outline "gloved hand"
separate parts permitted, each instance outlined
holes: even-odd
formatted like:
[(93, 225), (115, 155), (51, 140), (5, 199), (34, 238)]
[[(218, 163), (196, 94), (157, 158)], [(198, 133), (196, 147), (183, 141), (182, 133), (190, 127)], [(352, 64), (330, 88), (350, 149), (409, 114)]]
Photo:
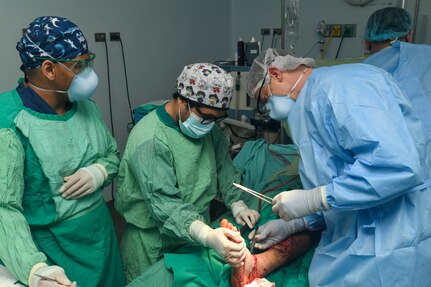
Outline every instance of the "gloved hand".
[(289, 221), (285, 221), (280, 219), (269, 221), (263, 225), (259, 226), (258, 231), (254, 230), (249, 234), (249, 239), (252, 240), (254, 236), (255, 243), (254, 247), (261, 250), (264, 250), (286, 239), (292, 235), (299, 232), (306, 230), (306, 226), (305, 222), (303, 218), (295, 219)]
[[(32, 269), (30, 273), (29, 280), (29, 287), (62, 287), (67, 286), (72, 287), (76, 287), (77, 283), (75, 282), (72, 283), (65, 274), (64, 269), (56, 265), (50, 266), (44, 263), (40, 263), (35, 265)], [(52, 281), (41, 278), (37, 276), (37, 274), (56, 280), (57, 282)]]
[(227, 228), (221, 228), (213, 229), (201, 221), (197, 220), (191, 224), (189, 232), (192, 238), (206, 247), (210, 247), (230, 265), (233, 267), (237, 267), (242, 265), (246, 255), (246, 245), (239, 232), (233, 231)]
[(89, 194), (100, 188), (107, 177), (107, 173), (105, 168), (99, 164), (94, 164), (87, 167), (81, 168), (73, 174), (64, 178), (65, 183), (61, 187), (59, 191), (64, 199), (77, 199)]
[(326, 199), (326, 190), (325, 186), (321, 186), (308, 190), (293, 190), (282, 192), (273, 198), (272, 204), (273, 204), (272, 208), (273, 212), (279, 215), (281, 219), (288, 221), (297, 218), (301, 218), (306, 216), (320, 211), (324, 211), (330, 209), (330, 207)]
[(254, 225), (258, 222), (260, 218), (260, 214), (256, 211), (248, 208), (246, 204), (241, 200), (238, 201), (233, 203), (231, 207), (232, 213), (235, 219), (236, 223), (242, 225), (243, 227), (246, 223), (247, 224), (249, 228), (253, 228)]

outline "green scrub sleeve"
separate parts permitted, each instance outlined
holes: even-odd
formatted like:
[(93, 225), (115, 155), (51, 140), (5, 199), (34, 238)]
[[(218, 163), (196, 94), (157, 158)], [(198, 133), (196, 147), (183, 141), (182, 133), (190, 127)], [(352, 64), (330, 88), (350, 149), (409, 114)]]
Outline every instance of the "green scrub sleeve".
[(189, 228), (193, 221), (198, 220), (205, 221), (193, 204), (184, 202), (181, 197), (180, 192), (176, 186), (176, 181), (177, 175), (175, 175), (173, 158), (170, 150), (166, 145), (156, 138), (144, 142), (138, 147), (132, 157), (131, 162), (131, 168), (139, 185), (141, 191), (149, 209), (160, 230), (160, 233), (172, 238), (180, 238), (191, 243), (196, 242), (190, 237)]
[[(104, 182), (103, 187), (109, 186), (114, 178), (117, 176), (119, 168), (120, 160), (120, 156), (115, 139), (112, 136), (110, 132), (106, 127), (104, 123), (100, 120), (102, 126), (101, 130), (105, 133), (105, 136), (108, 142), (106, 151), (105, 156), (97, 159), (94, 163), (100, 164), (105, 167), (108, 174), (108, 178)], [(100, 113), (98, 118), (100, 118)]]
[(8, 270), (23, 283), (28, 283), (28, 277), (32, 267), (37, 263), (46, 261), (46, 256), (37, 250), (32, 238), (29, 226), (22, 212), (22, 208), (21, 204), (24, 191), (24, 180), (23, 176), (24, 170), (24, 151), (21, 143), (12, 129), (0, 129), (0, 258)]
[(215, 128), (217, 132), (213, 133), (215, 145), (214, 146), (217, 159), (217, 168), (218, 186), (223, 200), (226, 205), (230, 210), (232, 203), (240, 200), (244, 200), (243, 192), (236, 188), (232, 183), (241, 183), (241, 171), (234, 166), (231, 158), (228, 152), (229, 142), (226, 137), (223, 133), (219, 128)]

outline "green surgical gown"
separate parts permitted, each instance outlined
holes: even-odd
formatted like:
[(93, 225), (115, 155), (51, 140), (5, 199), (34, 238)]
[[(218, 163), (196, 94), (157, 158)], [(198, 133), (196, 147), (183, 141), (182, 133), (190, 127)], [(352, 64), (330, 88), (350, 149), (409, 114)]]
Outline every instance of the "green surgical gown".
[(115, 141), (103, 123), (95, 103), (90, 101), (78, 102), (63, 116), (39, 113), (23, 106), (21, 99), (15, 89), (0, 95), (0, 203), (0, 259), (10, 272), (23, 282), (27, 283), (30, 270), (38, 261), (61, 266), (71, 280), (77, 281), (80, 286), (92, 287), (101, 286), (124, 286), (124, 277), (121, 271), (122, 266), (111, 217), (102, 196), (100, 189), (89, 195), (76, 200), (64, 200), (59, 192), (64, 177), (72, 174), (82, 167), (97, 163), (103, 165), (109, 174), (104, 186), (108, 186), (118, 171), (119, 155)]
[(219, 190), (224, 201), (229, 208), (233, 202), (242, 199), (242, 193), (231, 184), (240, 181), (241, 175), (239, 170), (235, 168), (228, 154), (229, 142), (220, 129), (216, 125), (206, 137), (197, 140), (191, 139), (182, 134), (171, 117), (166, 112), (164, 106), (160, 106), (141, 120), (134, 128), (130, 134), (121, 164), (117, 184), (116, 209), (123, 215), (127, 223), (126, 229), (121, 242), (121, 250), (125, 267), (126, 281), (131, 281), (142, 273), (165, 253), (171, 253), (180, 247), (189, 244), (197, 244), (189, 235), (189, 227), (193, 221), (200, 220), (209, 223), (209, 209), (210, 201), (214, 199)]

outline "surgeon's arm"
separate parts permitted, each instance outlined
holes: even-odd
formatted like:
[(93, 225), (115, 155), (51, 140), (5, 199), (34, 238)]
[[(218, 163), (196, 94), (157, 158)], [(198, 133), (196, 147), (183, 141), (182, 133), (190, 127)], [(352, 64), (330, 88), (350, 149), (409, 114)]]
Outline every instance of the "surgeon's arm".
[[(326, 199), (330, 206), (334, 208), (360, 209), (373, 207), (386, 202), (400, 195), (422, 183), (420, 159), (415, 142), (412, 138), (401, 109), (398, 103), (394, 101), (395, 95), (389, 93), (401, 93), (400, 89), (388, 89), (386, 84), (376, 82), (375, 86), (365, 85), (355, 91), (351, 89), (348, 99), (355, 99), (354, 103), (331, 105), (323, 103), (312, 116), (318, 121), (326, 123), (320, 126), (323, 133), (333, 134), (342, 149), (335, 147), (346, 153), (346, 157), (353, 159), (350, 163), (346, 162), (343, 172), (326, 186)], [(326, 109), (324, 114), (325, 106), (330, 106), (331, 110)], [(381, 85), (381, 90), (375, 87)]]
[(109, 185), (118, 173), (120, 158), (119, 153), (115, 139), (111, 135), (110, 131), (106, 127), (101, 119), (99, 111), (94, 119), (100, 128), (100, 132), (103, 133), (103, 138), (106, 142), (106, 150), (101, 150), (97, 151), (97, 155), (99, 155), (91, 165), (82, 167), (72, 174), (64, 178), (65, 183), (61, 187), (59, 191), (65, 199), (78, 199), (94, 192), (102, 187), (105, 187)]
[(190, 226), (195, 220), (206, 221), (193, 204), (184, 202), (177, 187), (177, 176), (174, 169), (174, 164), (171, 152), (167, 146), (156, 138), (146, 141), (137, 148), (130, 161), (131, 169), (146, 201), (152, 215), (157, 222), (157, 226), (161, 233), (173, 238), (180, 238), (190, 242), (194, 242), (189, 233)]
[(104, 168), (105, 180), (103, 184), (104, 187), (108, 186), (116, 176), (118, 172), (119, 168), (120, 160), (120, 156), (115, 139), (112, 136), (110, 132), (102, 122), (103, 128), (103, 132), (105, 135), (106, 141), (108, 142), (108, 146), (104, 156), (101, 157), (96, 160), (95, 163), (100, 165)]
[[(245, 253), (246, 246), (242, 237), (237, 233), (225, 228), (221, 228), (213, 229), (207, 225), (204, 218), (200, 213), (208, 213), (209, 207), (203, 206), (202, 210), (198, 210), (193, 204), (185, 202), (177, 187), (176, 172), (180, 173), (180, 170), (175, 172), (173, 158), (168, 146), (157, 139), (153, 139), (142, 144), (137, 149), (131, 161), (131, 168), (139, 185), (144, 197), (161, 233), (172, 238), (179, 238), (190, 243), (194, 243), (198, 242), (204, 246), (212, 248), (215, 252), (229, 263), (235, 265), (241, 262)], [(229, 253), (229, 257), (225, 256)], [(192, 193), (195, 191), (188, 191)]]
[(218, 127), (214, 127), (214, 130), (212, 134), (217, 165), (217, 169), (218, 187), (225, 203), (231, 210), (236, 222), (243, 226), (247, 224), (251, 229), (255, 225), (260, 218), (259, 212), (248, 208), (248, 206), (244, 203), (243, 198), (244, 193), (235, 187), (232, 183), (241, 183), (241, 171), (234, 166), (229, 154), (228, 149), (229, 143), (226, 137)]
[(0, 231), (0, 258), (3, 262), (8, 270), (23, 283), (28, 283), (29, 273), (35, 265), (46, 261), (46, 256), (42, 253), (38, 251), (32, 239), (29, 226), (25, 218), (22, 213), (22, 208), (21, 204), (24, 191), (24, 181), (23, 177), (24, 169), (24, 151), (21, 143), (14, 132), (9, 129), (0, 129)]

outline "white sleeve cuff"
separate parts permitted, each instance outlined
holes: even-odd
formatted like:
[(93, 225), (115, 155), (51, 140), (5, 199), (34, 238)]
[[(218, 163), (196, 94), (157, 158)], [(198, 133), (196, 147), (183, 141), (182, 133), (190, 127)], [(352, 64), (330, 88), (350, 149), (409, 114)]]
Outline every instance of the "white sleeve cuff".
[(32, 286), (32, 284), (31, 280), (33, 275), (37, 270), (41, 268), (49, 266), (44, 262), (40, 262), (40, 263), (35, 264), (32, 268), (30, 272), (28, 282), (29, 282), (29, 286)]
[(93, 181), (93, 186), (94, 184), (95, 189), (97, 189), (102, 186), (106, 178), (104, 172), (105, 171), (106, 173), (106, 169), (101, 165), (99, 164), (96, 164), (81, 168), (89, 173)]
[(199, 220), (195, 220), (190, 226), (189, 231), (191, 237), (198, 242), (204, 246), (207, 247), (207, 239), (208, 235), (212, 230), (213, 229), (203, 222)]
[(326, 196), (326, 186), (321, 186), (320, 185), (319, 190), (321, 194), (321, 201), (325, 209), (325, 210), (329, 210), (330, 208), (330, 206), (327, 201)]
[(101, 164), (94, 164), (92, 165), (96, 167), (103, 173), (104, 177), (104, 181), (105, 180), (108, 178), (108, 173), (105, 167)]
[(232, 203), (231, 208), (232, 213), (235, 218), (242, 210), (248, 209), (247, 205), (241, 200)]

